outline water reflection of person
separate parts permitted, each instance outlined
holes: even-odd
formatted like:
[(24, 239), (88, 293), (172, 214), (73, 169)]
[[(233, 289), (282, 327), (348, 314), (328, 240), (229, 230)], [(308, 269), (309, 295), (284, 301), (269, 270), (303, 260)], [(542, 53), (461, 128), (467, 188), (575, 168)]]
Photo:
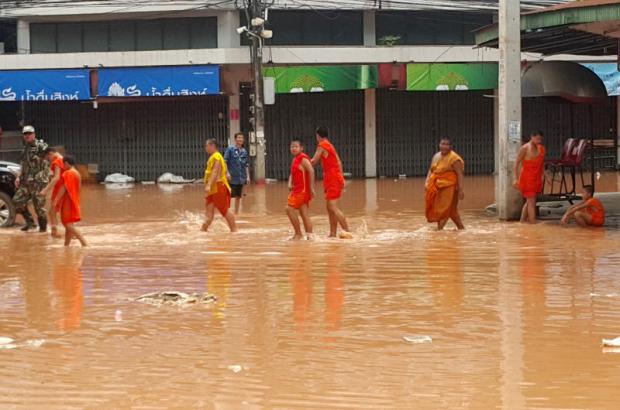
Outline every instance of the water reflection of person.
[(429, 240), (426, 250), (427, 268), (430, 282), (436, 305), (440, 306), (443, 311), (452, 314), (462, 305), (464, 297), (464, 273), (462, 249), (458, 241), (453, 237), (444, 237), (438, 236)]
[(83, 261), (83, 254), (81, 250), (69, 250), (53, 256), (53, 284), (59, 299), (59, 309), (62, 317), (57, 322), (58, 328), (62, 330), (69, 331), (79, 328), (82, 316), (83, 308), (83, 284), (81, 268)]
[(293, 261), (293, 270), (290, 277), (292, 291), (293, 307), (293, 317), (297, 331), (304, 331), (308, 320), (311, 315), (313, 288), (313, 284), (311, 270), (311, 258), (309, 252), (301, 252)]
[[(212, 255), (207, 261), (207, 292), (216, 296), (217, 300), (213, 308), (213, 317), (218, 320), (223, 320), (225, 317), (230, 290), (232, 274), (231, 274), (229, 261), (227, 255)], [(217, 250), (226, 251), (226, 249), (217, 249)]]
[(327, 275), (325, 281), (325, 320), (328, 330), (333, 331), (339, 329), (341, 325), (342, 313), (345, 295), (344, 288), (344, 284), (342, 278), (342, 266), (344, 258), (344, 248), (339, 244), (334, 244), (335, 246), (330, 249), (327, 258)]
[[(343, 247), (337, 244), (322, 254), (326, 254), (326, 270), (324, 300), (325, 305), (324, 318), (327, 331), (334, 331), (339, 329), (341, 325), (345, 293), (342, 275), (342, 266), (344, 258)], [(313, 295), (313, 281), (311, 256), (304, 247), (293, 259), (293, 270), (290, 277), (293, 303), (293, 318), (298, 331), (304, 331), (308, 325), (312, 315)]]

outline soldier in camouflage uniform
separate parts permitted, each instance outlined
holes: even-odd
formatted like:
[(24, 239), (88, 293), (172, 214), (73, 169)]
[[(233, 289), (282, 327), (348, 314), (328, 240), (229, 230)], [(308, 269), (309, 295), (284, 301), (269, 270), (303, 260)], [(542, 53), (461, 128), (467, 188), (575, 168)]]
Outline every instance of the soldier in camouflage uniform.
[(33, 218), (27, 206), (29, 201), (32, 200), (38, 218), (40, 231), (45, 232), (47, 227), (46, 210), (44, 209), (45, 203), (45, 197), (40, 195), (41, 190), (48, 184), (50, 170), (45, 151), (48, 146), (45, 142), (36, 138), (35, 131), (32, 126), (25, 126), (23, 129), (23, 135), (24, 149), (21, 156), (21, 172), (15, 183), (17, 190), (13, 198), (17, 213), (22, 215), (26, 223), (22, 230), (27, 231), (35, 226)]

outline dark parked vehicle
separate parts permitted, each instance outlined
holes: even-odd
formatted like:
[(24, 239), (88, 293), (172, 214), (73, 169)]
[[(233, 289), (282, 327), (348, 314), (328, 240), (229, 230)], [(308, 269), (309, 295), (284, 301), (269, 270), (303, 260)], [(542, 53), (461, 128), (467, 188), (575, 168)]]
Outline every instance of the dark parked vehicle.
[(13, 225), (16, 216), (15, 207), (12, 200), (16, 190), (15, 183), (16, 178), (20, 170), (20, 165), (10, 162), (0, 161), (0, 227), (8, 227)]

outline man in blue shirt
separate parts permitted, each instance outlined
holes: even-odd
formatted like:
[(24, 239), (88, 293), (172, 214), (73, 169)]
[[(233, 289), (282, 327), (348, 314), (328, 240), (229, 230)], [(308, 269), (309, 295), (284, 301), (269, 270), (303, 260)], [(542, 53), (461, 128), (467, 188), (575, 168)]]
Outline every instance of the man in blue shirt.
[(249, 161), (248, 153), (244, 147), (243, 149), (244, 139), (244, 135), (241, 133), (236, 133), (234, 137), (235, 142), (235, 146), (230, 146), (226, 149), (224, 157), (228, 170), (227, 178), (231, 187), (231, 197), (234, 198), (234, 213), (238, 214), (240, 207), (241, 198), (243, 193), (243, 184), (250, 184)]

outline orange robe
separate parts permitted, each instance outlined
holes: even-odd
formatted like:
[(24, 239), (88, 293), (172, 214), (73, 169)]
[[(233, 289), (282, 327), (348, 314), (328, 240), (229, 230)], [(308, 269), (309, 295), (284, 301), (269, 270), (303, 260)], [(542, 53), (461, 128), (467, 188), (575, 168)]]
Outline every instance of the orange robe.
[(204, 179), (205, 184), (208, 184), (214, 170), (216, 162), (220, 162), (220, 176), (215, 181), (205, 199), (205, 205), (212, 203), (222, 216), (226, 215), (230, 207), (231, 197), (231, 189), (226, 176), (227, 172), (227, 168), (225, 160), (219, 152), (215, 152), (210, 156), (205, 170)]
[(536, 158), (528, 160), (529, 159), (524, 159), (522, 163), (522, 168), (518, 183), (518, 186), (524, 198), (532, 198), (536, 197), (538, 193), (542, 192), (543, 186), (543, 179), (542, 179), (544, 168), (545, 149), (542, 145), (538, 145), (539, 154)]
[(428, 180), (425, 198), (425, 205), (426, 217), (428, 222), (437, 222), (457, 215), (458, 196), (457, 191), (458, 178), (453, 166), (456, 162), (464, 163), (463, 159), (453, 151), (446, 155), (441, 155), (431, 164), (431, 173)]
[(327, 157), (321, 156), (321, 162), (323, 170), (323, 181), (325, 196), (325, 200), (336, 200), (340, 198), (345, 184), (345, 180), (340, 168), (339, 161), (339, 157), (333, 145), (326, 139), (319, 143), (319, 146), (328, 153)]
[(303, 159), (311, 160), (305, 153), (301, 153), (293, 159), (290, 172), (292, 185), (292, 189), (289, 195), (287, 205), (295, 209), (300, 209), (305, 204), (309, 204), (312, 198), (312, 188), (310, 185), (310, 175), (306, 172), (300, 169)]
[(80, 193), (81, 185), (81, 179), (75, 168), (64, 172), (61, 179), (66, 191), (60, 201), (57, 210), (60, 212), (63, 225), (64, 225), (81, 221)]
[[(64, 161), (62, 156), (58, 155), (56, 159), (51, 163), (50, 168), (51, 173), (54, 174), (56, 169), (60, 169), (60, 176), (62, 177), (63, 173), (65, 172)], [(60, 179), (53, 188), (52, 193), (51, 200), (53, 201), (55, 200), (59, 190), (62, 185), (62, 179)]]
[(586, 203), (587, 206), (586, 211), (590, 214), (592, 218), (591, 225), (594, 226), (600, 226), (604, 225), (605, 219), (605, 213), (604, 208), (602, 204), (598, 199), (594, 198), (590, 198)]

